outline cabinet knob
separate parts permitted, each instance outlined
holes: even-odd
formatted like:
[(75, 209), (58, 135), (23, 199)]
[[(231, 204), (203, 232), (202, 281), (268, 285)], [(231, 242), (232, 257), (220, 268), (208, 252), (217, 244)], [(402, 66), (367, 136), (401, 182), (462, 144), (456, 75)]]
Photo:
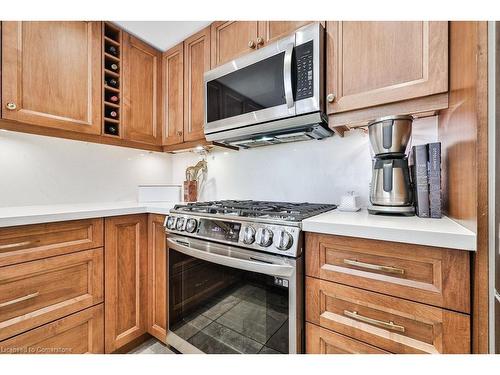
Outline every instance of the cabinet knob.
[(14, 103), (10, 102), (6, 104), (6, 108), (10, 110), (15, 110), (17, 107), (18, 106)]
[(327, 100), (329, 103), (333, 103), (335, 100), (335, 95), (332, 93), (331, 93), (327, 95)]
[(257, 44), (258, 46), (262, 46), (264, 44), (264, 40), (263, 38), (259, 36), (257, 39)]
[(251, 39), (248, 43), (248, 47), (252, 49), (254, 49), (256, 47), (256, 43), (252, 40)]
[(178, 136), (182, 136), (183, 132), (182, 131), (178, 131), (177, 134)]

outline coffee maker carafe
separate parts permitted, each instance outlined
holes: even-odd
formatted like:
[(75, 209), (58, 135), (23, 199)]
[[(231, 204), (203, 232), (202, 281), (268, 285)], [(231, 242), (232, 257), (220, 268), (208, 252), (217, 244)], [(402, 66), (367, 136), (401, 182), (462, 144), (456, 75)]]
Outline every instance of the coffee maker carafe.
[(413, 198), (413, 192), (411, 183), (408, 163), (407, 152), (411, 136), (413, 117), (399, 115), (380, 118), (372, 122), (368, 126), (369, 137), (374, 156), (372, 166), (372, 178), (370, 192), (370, 205), (367, 210), (372, 214), (393, 214), (410, 216), (414, 215)]

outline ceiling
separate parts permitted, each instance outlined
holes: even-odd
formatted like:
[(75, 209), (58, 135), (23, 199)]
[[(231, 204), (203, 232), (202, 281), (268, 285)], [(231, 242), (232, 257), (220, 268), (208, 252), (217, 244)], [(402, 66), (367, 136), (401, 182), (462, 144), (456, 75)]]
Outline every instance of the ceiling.
[(209, 25), (212, 21), (113, 21), (127, 31), (152, 45), (162, 51), (168, 50), (170, 48), (181, 42), (189, 36)]

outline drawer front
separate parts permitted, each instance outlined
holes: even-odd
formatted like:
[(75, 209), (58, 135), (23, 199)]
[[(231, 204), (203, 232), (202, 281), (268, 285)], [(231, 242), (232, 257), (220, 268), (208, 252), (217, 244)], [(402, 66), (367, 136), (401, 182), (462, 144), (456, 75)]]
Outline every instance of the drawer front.
[(4, 341), (0, 341), (0, 353), (21, 354), (69, 354), (100, 353), (104, 353), (104, 344), (103, 305), (101, 304), (29, 331)]
[(306, 277), (306, 320), (310, 322), (393, 353), (470, 353), (470, 317), (467, 315), (417, 303), (309, 277)]
[(470, 273), (468, 252), (400, 243), (307, 233), (306, 238), (306, 275), (339, 283), (450, 309), (466, 313), (470, 313)]
[(103, 248), (98, 248), (49, 258), (0, 268), (0, 340), (5, 339), (14, 335), (99, 303), (103, 302)]
[(390, 354), (389, 352), (350, 338), (310, 323), (306, 323), (306, 353), (309, 354)]
[(101, 247), (103, 246), (103, 219), (87, 219), (85, 220), (80, 220), (3, 228), (0, 228), (0, 266), (4, 266), (48, 257), (83, 250)]

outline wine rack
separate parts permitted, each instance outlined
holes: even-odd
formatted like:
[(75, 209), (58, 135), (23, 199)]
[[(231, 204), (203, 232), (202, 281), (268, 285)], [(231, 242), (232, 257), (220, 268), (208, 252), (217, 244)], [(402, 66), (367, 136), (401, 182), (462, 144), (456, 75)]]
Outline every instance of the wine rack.
[(103, 91), (102, 95), (103, 101), (102, 109), (103, 117), (103, 135), (121, 138), (121, 134), (122, 96), (121, 86), (122, 38), (122, 32), (120, 28), (108, 22), (103, 22), (102, 53), (102, 67)]

